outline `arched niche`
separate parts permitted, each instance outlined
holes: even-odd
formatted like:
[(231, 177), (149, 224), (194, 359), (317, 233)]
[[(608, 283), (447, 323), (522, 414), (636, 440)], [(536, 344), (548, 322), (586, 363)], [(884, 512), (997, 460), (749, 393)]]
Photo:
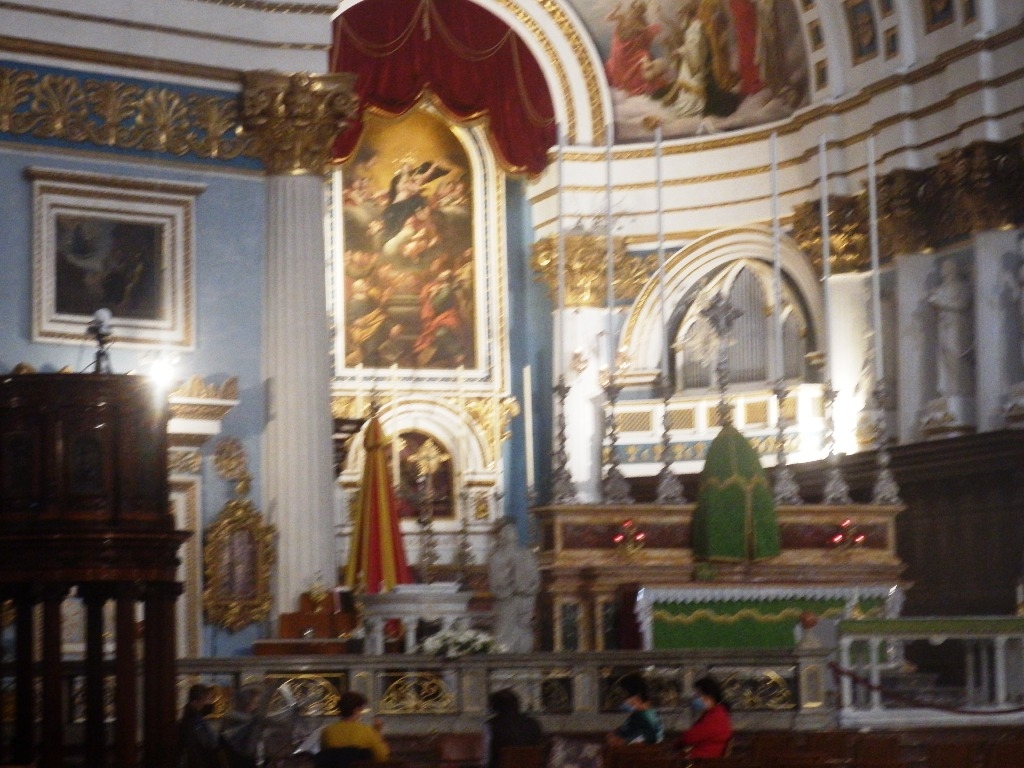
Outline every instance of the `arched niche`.
[[(455, 497), (453, 503), (454, 513), (452, 517), (435, 520), (437, 530), (457, 530), (464, 522), (471, 523), (487, 522), (479, 518), (479, 506), (474, 499), (466, 499), (467, 503), (463, 503), (463, 498), (483, 489), (495, 489), (497, 482), (497, 471), (490, 457), (485, 435), (481, 433), (479, 425), (465, 410), (456, 410), (443, 398), (431, 399), (403, 399), (380, 408), (378, 415), (383, 431), (389, 440), (408, 431), (428, 436), (444, 451), (450, 455), (451, 491)], [(353, 491), (359, 488), (366, 455), (360, 433), (354, 437), (340, 480), (342, 486)], [(410, 518), (401, 520), (403, 529), (415, 530), (416, 521)], [(391, 463), (395, 454), (389, 453), (389, 469), (393, 470)], [(489, 507), (490, 517), (494, 516), (494, 509)]]
[[(624, 322), (620, 346), (628, 350), (636, 377), (653, 379), (661, 366), (665, 331), (662, 324), (663, 306), (665, 318), (671, 317), (673, 311), (701, 281), (717, 273), (724, 267), (739, 260), (760, 261), (771, 267), (774, 261), (774, 250), (771, 228), (766, 226), (752, 226), (710, 233), (665, 258), (664, 296), (659, 276), (656, 272), (638, 294)], [(779, 245), (780, 264), (783, 277), (807, 310), (813, 338), (823, 339), (822, 294), (818, 276), (808, 260), (790, 237), (782, 236)]]

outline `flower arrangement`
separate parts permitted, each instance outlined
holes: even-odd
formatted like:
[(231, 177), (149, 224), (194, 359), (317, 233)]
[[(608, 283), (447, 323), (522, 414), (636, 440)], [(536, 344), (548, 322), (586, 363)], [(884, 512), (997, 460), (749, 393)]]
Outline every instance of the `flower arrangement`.
[(454, 658), (465, 655), (499, 653), (503, 650), (492, 635), (482, 631), (473, 629), (444, 629), (428, 637), (420, 644), (419, 649), (421, 653), (449, 658)]

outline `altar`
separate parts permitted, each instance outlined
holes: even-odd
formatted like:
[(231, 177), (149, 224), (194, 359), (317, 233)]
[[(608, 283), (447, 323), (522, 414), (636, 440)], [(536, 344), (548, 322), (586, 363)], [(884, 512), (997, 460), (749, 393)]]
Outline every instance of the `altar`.
[(469, 623), (468, 606), (474, 593), (460, 590), (456, 581), (430, 584), (401, 584), (386, 592), (361, 596), (365, 634), (365, 652), (369, 654), (383, 654), (385, 647), (385, 629), (389, 622), (396, 620), (400, 621), (404, 630), (404, 652), (414, 653), (417, 646), (417, 629), (420, 621), (435, 623), (439, 621), (442, 630), (463, 628)]
[(645, 650), (733, 648), (782, 648), (794, 646), (805, 631), (824, 623), (826, 632), (818, 640), (829, 646), (834, 645), (835, 627), (840, 620), (858, 618), (895, 618), (899, 616), (904, 597), (902, 587), (893, 584), (849, 585), (778, 585), (741, 584), (737, 585), (690, 585), (684, 588), (640, 588), (637, 599), (636, 611)]

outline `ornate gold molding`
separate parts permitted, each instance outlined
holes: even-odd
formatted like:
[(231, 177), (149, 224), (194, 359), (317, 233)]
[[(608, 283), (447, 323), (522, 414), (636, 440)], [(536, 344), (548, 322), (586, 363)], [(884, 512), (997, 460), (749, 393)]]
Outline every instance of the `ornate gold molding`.
[(238, 107), (236, 98), (186, 93), (159, 86), (146, 88), (137, 84), (81, 75), (45, 73), (0, 66), (0, 132), (48, 140), (60, 140), (106, 148), (128, 149), (180, 157), (194, 155), (201, 158), (231, 160), (248, 152), (248, 141), (237, 136)]
[[(565, 305), (571, 307), (605, 307), (607, 296), (608, 247), (605, 236), (600, 234), (565, 234)], [(617, 299), (634, 300), (653, 271), (653, 258), (628, 254), (625, 238), (614, 237), (612, 246), (615, 295)], [(539, 279), (546, 284), (552, 296), (558, 295), (559, 245), (557, 236), (550, 236), (534, 242), (532, 266)]]
[[(870, 264), (867, 205), (863, 195), (853, 196), (829, 195), (829, 224), (831, 255), (830, 263), (833, 272), (853, 272), (867, 268)], [(794, 210), (793, 225), (793, 236), (802, 250), (809, 255), (815, 268), (822, 271), (822, 227), (820, 213), (820, 200), (797, 205)]]
[(308, 73), (285, 74), (267, 71), (254, 71), (243, 74), (242, 124), (253, 136), (256, 151), (270, 174), (323, 174), (329, 162), (334, 140), (357, 110), (358, 101), (354, 92), (354, 75), (346, 73), (316, 75)]
[(248, 625), (265, 619), (269, 614), (271, 605), (270, 578), (275, 557), (274, 544), (276, 530), (273, 525), (265, 524), (259, 511), (250, 499), (233, 499), (226, 504), (216, 519), (206, 530), (204, 536), (204, 565), (205, 587), (203, 593), (203, 608), (208, 622), (234, 632)]
[[(980, 141), (940, 154), (937, 165), (924, 169), (896, 169), (878, 178), (878, 217), (880, 255), (883, 261), (901, 254), (928, 252), (978, 232), (1017, 226), (1024, 220), (1024, 140), (1024, 136), (1004, 142)], [(868, 206), (866, 191), (854, 196), (829, 196), (829, 220), (833, 272), (864, 270), (869, 267)], [(820, 271), (821, 265), (821, 227), (819, 199), (796, 206), (794, 213), (793, 235)]]
[(180, 474), (199, 475), (202, 469), (202, 457), (199, 451), (193, 448), (174, 448), (168, 451), (168, 470), (169, 474)]

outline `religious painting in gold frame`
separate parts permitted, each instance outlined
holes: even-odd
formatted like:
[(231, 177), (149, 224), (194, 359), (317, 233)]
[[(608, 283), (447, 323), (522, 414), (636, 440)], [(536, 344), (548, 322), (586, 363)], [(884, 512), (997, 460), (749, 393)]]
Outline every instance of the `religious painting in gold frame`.
[(455, 516), (455, 481), (452, 458), (448, 449), (439, 439), (419, 430), (403, 431), (395, 446), (396, 457), (399, 468), (399, 481), (397, 485), (397, 507), (400, 517), (406, 519), (454, 520)]
[(270, 579), (275, 557), (274, 543), (276, 528), (266, 522), (250, 499), (235, 499), (228, 502), (204, 533), (204, 579), (203, 608), (208, 623), (223, 627), (232, 632), (268, 618), (271, 606)]
[(467, 152), (446, 122), (439, 114), (420, 108), (394, 120), (367, 114), (359, 147), (343, 169), (342, 206), (343, 249), (344, 365), (369, 369), (438, 370), (472, 369), (477, 366), (476, 264), (474, 259), (473, 204), (474, 180)]

